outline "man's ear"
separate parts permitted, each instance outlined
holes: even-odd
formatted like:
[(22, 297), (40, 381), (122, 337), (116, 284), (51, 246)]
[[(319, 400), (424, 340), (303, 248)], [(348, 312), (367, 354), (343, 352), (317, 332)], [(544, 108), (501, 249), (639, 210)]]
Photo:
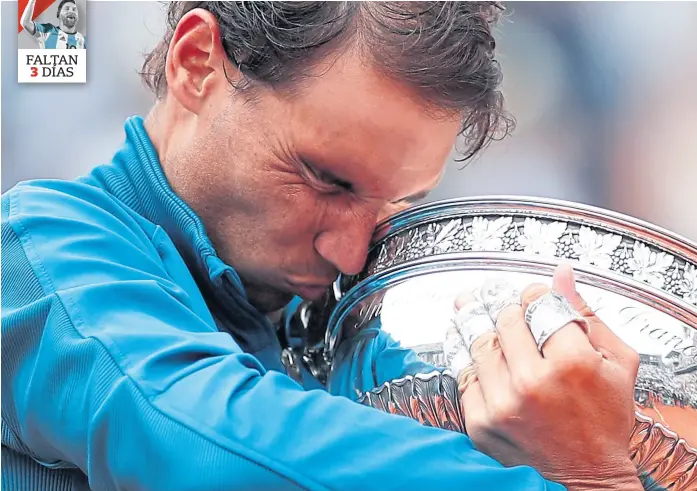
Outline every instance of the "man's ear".
[(207, 99), (220, 84), (229, 84), (228, 78), (239, 76), (239, 72), (228, 59), (221, 42), (218, 22), (211, 13), (203, 9), (193, 9), (182, 17), (175, 30), (168, 50), (165, 69), (168, 91), (182, 106), (197, 115)]

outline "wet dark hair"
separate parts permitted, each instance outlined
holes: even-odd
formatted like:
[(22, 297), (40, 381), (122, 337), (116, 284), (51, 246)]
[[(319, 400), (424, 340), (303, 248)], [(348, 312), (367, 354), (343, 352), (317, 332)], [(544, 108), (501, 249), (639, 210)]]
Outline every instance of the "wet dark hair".
[(356, 43), (379, 70), (393, 79), (413, 87), (428, 106), (439, 110), (459, 112), (464, 116), (461, 133), (466, 148), (461, 150), (464, 160), (471, 158), (492, 140), (506, 135), (513, 125), (513, 120), (504, 110), (500, 87), (502, 76), (499, 64), (495, 58), (495, 43), (492, 32), (504, 8), (497, 2), (301, 2), (290, 1), (214, 2), (173, 2), (168, 5), (167, 28), (163, 41), (146, 57), (141, 74), (146, 85), (161, 99), (166, 93), (165, 65), (168, 48), (178, 23), (185, 14), (195, 8), (202, 8), (213, 14), (219, 25), (222, 44), (230, 60), (242, 73), (243, 81), (235, 86), (242, 89), (260, 84), (276, 88), (289, 87), (308, 73), (315, 63), (334, 51)]
[(61, 11), (63, 6), (67, 3), (72, 3), (77, 7), (75, 0), (61, 0), (58, 6), (58, 8), (56, 14), (57, 18), (60, 18), (60, 13)]

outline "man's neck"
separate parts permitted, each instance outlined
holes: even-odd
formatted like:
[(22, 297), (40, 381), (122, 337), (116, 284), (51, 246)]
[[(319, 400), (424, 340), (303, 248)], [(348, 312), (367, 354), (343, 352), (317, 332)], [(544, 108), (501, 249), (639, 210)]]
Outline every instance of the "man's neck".
[(66, 33), (67, 34), (76, 34), (77, 30), (76, 26), (72, 28), (68, 28), (62, 23), (59, 24), (59, 29)]

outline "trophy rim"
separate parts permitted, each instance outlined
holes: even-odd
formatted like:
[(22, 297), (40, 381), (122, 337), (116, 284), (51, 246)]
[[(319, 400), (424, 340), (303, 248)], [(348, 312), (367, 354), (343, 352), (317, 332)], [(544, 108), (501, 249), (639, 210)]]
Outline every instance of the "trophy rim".
[[(691, 282), (685, 291), (674, 282), (660, 287), (665, 293), (680, 298), (697, 310), (697, 303), (692, 300), (697, 264), (697, 244), (675, 233), (642, 220), (620, 213), (588, 205), (555, 199), (503, 195), (450, 199), (427, 203), (401, 212), (385, 220), (376, 228), (363, 270), (355, 275), (339, 275), (328, 293), (339, 304), (356, 288), (384, 269), (403, 268), (418, 258), (440, 256), (453, 253), (506, 251), (511, 261), (525, 256), (524, 252), (533, 255), (538, 261), (550, 256), (558, 262), (571, 262), (577, 270), (584, 262), (577, 252), (557, 252), (553, 254), (525, 251), (520, 246), (520, 228), (527, 229), (528, 219), (537, 223), (538, 228), (549, 221), (565, 228), (555, 240), (569, 239), (574, 247), (597, 247), (579, 243), (584, 228), (590, 229), (591, 241), (608, 238), (619, 241), (609, 253), (613, 256), (613, 266), (607, 267), (591, 262), (596, 275), (614, 274), (630, 285), (641, 286), (651, 280), (644, 276), (640, 281), (645, 265), (632, 273), (627, 254), (614, 258), (619, 253), (630, 249), (632, 261), (636, 258), (654, 261), (656, 257), (669, 263), (661, 274), (668, 275), (668, 269), (674, 269), (673, 274), (683, 275), (681, 282)], [(462, 237), (443, 249), (435, 250), (443, 244), (443, 236), (452, 237), (454, 232), (467, 235), (474, 241), (474, 221), (489, 222), (484, 227), (489, 227), (491, 220), (507, 219), (506, 234), (513, 233), (518, 244), (513, 247), (510, 243), (492, 248), (488, 244), (462, 245)], [(438, 237), (417, 238), (432, 226), (436, 228)]]
[(492, 215), (508, 213), (541, 217), (548, 215), (560, 217), (567, 217), (567, 221), (571, 221), (624, 232), (623, 233), (658, 245), (683, 258), (693, 255), (692, 260), (697, 260), (697, 243), (679, 234), (650, 222), (619, 212), (587, 204), (565, 200), (523, 195), (484, 195), (470, 197), (446, 199), (422, 204), (397, 213), (378, 223), (371, 239), (371, 249), (392, 236), (421, 223), (446, 219), (450, 217), (465, 215)]
[[(422, 258), (393, 266), (372, 275), (356, 284), (341, 297), (328, 320), (325, 341), (328, 357), (332, 359), (342, 338), (344, 320), (363, 301), (375, 294), (414, 278), (444, 272), (472, 271), (494, 271), (510, 273), (537, 274), (551, 277), (555, 268), (560, 264), (559, 258), (537, 256), (504, 252), (459, 252)], [(573, 266), (578, 283), (598, 288), (626, 297), (632, 298), (640, 303), (672, 317), (697, 330), (697, 308), (679, 298), (649, 284), (609, 271), (592, 266), (574, 262)]]

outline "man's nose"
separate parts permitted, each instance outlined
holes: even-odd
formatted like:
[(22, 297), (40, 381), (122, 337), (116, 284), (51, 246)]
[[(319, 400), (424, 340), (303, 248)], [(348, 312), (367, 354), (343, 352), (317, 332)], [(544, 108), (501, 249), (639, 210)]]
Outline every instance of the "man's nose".
[(346, 275), (354, 275), (360, 273), (365, 264), (371, 240), (377, 221), (376, 212), (364, 212), (359, 215), (354, 214), (342, 220), (337, 220), (329, 225), (328, 229), (318, 235), (315, 241), (315, 247), (319, 254), (341, 272)]

